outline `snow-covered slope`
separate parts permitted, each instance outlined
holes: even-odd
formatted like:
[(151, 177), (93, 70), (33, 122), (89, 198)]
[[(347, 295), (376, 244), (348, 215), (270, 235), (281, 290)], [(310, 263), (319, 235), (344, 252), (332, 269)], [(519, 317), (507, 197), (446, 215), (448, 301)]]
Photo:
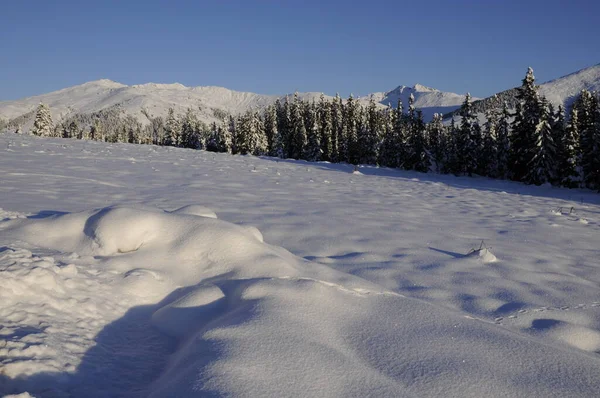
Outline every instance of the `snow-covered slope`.
[[(0, 118), (10, 120), (35, 110), (40, 102), (49, 105), (55, 122), (74, 113), (86, 114), (112, 107), (118, 106), (126, 113), (134, 116), (144, 123), (148, 121), (140, 110), (145, 109), (151, 116), (165, 116), (170, 106), (178, 113), (184, 113), (188, 108), (192, 108), (202, 121), (209, 122), (215, 121), (215, 110), (220, 110), (235, 115), (250, 109), (263, 109), (278, 98), (286, 98), (282, 96), (266, 95), (235, 91), (220, 87), (187, 87), (180, 84), (148, 84), (128, 86), (108, 80), (98, 80), (50, 93), (14, 101), (0, 102)], [(464, 97), (456, 94), (445, 93), (418, 85), (412, 88), (402, 86), (390, 92), (373, 94), (377, 101), (384, 105), (391, 103), (395, 107), (399, 96), (407, 105), (409, 93), (414, 93), (417, 107), (422, 109), (426, 118), (430, 118), (434, 112), (448, 111), (459, 105)], [(299, 93), (302, 99), (317, 100), (321, 93)], [(33, 115), (32, 113), (22, 125), (27, 126), (32, 123)], [(364, 103), (369, 101), (370, 95), (357, 99)]]
[(576, 72), (542, 84), (539, 87), (539, 93), (544, 96), (552, 103), (556, 105), (561, 105), (568, 107), (584, 88), (590, 91), (600, 91), (600, 64), (586, 68)]
[[(539, 85), (538, 93), (544, 96), (556, 107), (561, 105), (567, 110), (580, 93), (584, 89), (595, 92), (600, 92), (600, 64), (596, 65)], [(490, 97), (482, 99), (473, 103), (473, 109), (479, 116), (482, 123), (485, 121), (485, 112), (490, 109), (498, 108), (500, 104), (506, 102), (509, 108), (513, 110), (516, 105), (517, 88), (511, 88)], [(458, 113), (456, 110), (444, 115), (449, 122), (451, 116), (458, 117)]]
[(37, 397), (195, 397), (199, 396), (354, 397), (597, 397), (600, 389), (600, 302), (599, 297), (600, 195), (589, 191), (527, 186), (512, 182), (425, 174), (367, 167), (354, 174), (352, 166), (236, 156), (175, 148), (42, 138), (0, 133), (0, 353), (0, 395), (28, 392)]

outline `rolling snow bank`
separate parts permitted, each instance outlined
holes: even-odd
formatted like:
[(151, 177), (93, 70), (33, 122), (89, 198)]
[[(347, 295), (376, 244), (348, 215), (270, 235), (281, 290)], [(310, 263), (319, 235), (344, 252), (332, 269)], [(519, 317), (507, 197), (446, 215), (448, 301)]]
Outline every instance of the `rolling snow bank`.
[(457, 396), (518, 396), (539, 397), (596, 396), (600, 388), (600, 359), (595, 355), (567, 346), (549, 345), (532, 336), (516, 333), (495, 324), (394, 293), (362, 279), (297, 257), (285, 250), (265, 243), (258, 229), (239, 226), (217, 219), (213, 212), (201, 206), (187, 206), (171, 212), (149, 207), (114, 206), (97, 210), (26, 219), (15, 213), (5, 213), (0, 229), (0, 279), (1, 359), (0, 394), (29, 393), (35, 396), (150, 396), (154, 397), (217, 396), (333, 396), (346, 397)]

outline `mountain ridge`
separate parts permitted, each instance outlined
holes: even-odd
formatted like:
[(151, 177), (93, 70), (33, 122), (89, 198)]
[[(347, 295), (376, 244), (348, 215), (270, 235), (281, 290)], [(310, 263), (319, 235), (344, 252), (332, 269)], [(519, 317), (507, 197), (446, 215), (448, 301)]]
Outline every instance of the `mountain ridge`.
[[(31, 114), (41, 101), (50, 107), (55, 122), (78, 113), (89, 114), (113, 107), (121, 107), (125, 113), (133, 116), (144, 123), (149, 122), (141, 111), (143, 110), (152, 116), (166, 116), (168, 109), (172, 107), (178, 113), (183, 113), (189, 108), (193, 109), (199, 118), (207, 123), (218, 119), (217, 115), (223, 111), (235, 115), (252, 109), (261, 110), (272, 104), (278, 99), (282, 100), (295, 94), (291, 93), (280, 95), (270, 95), (232, 90), (217, 86), (186, 86), (180, 83), (157, 83), (151, 82), (142, 84), (128, 85), (108, 79), (99, 79), (48, 93), (32, 96), (17, 100), (0, 102), (0, 118), (11, 120), (21, 118), (20, 123), (26, 127), (33, 122)], [(399, 98), (407, 106), (410, 93), (415, 96), (415, 107), (422, 110), (426, 120), (431, 119), (434, 113), (458, 107), (463, 100), (464, 96), (452, 93), (447, 93), (416, 83), (413, 87), (401, 86), (386, 92), (378, 92), (355, 98), (364, 105), (374, 98), (381, 106), (396, 105)], [(297, 93), (304, 100), (318, 100), (322, 94), (328, 99), (335, 98), (319, 92)]]

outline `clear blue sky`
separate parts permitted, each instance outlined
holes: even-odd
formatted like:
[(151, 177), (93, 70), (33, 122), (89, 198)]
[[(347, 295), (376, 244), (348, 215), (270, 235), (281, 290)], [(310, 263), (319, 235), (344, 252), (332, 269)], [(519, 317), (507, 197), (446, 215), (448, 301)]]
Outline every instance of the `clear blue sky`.
[(236, 90), (272, 94), (305, 91), (361, 95), (417, 83), (447, 91), (484, 96), (518, 85), (529, 65), (534, 68), (539, 83), (600, 63), (600, 0), (556, 0), (391, 1), (339, 0), (305, 1), (301, 0), (241, 1), (63, 0), (8, 0), (3, 2), (0, 14), (0, 101), (44, 93), (104, 77), (126, 84), (178, 82), (188, 86), (217, 85)]

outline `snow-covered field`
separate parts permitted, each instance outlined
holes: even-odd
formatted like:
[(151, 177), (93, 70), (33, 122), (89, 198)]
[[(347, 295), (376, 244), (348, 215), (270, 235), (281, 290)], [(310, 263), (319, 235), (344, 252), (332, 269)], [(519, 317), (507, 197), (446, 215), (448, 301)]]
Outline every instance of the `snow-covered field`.
[(350, 166), (264, 159), (173, 148), (52, 139), (6, 134), (0, 135), (0, 250), (0, 393), (50, 397), (322, 396), (357, 397), (598, 397), (600, 384), (600, 194), (488, 180), (423, 174), (364, 167), (354, 174)]

